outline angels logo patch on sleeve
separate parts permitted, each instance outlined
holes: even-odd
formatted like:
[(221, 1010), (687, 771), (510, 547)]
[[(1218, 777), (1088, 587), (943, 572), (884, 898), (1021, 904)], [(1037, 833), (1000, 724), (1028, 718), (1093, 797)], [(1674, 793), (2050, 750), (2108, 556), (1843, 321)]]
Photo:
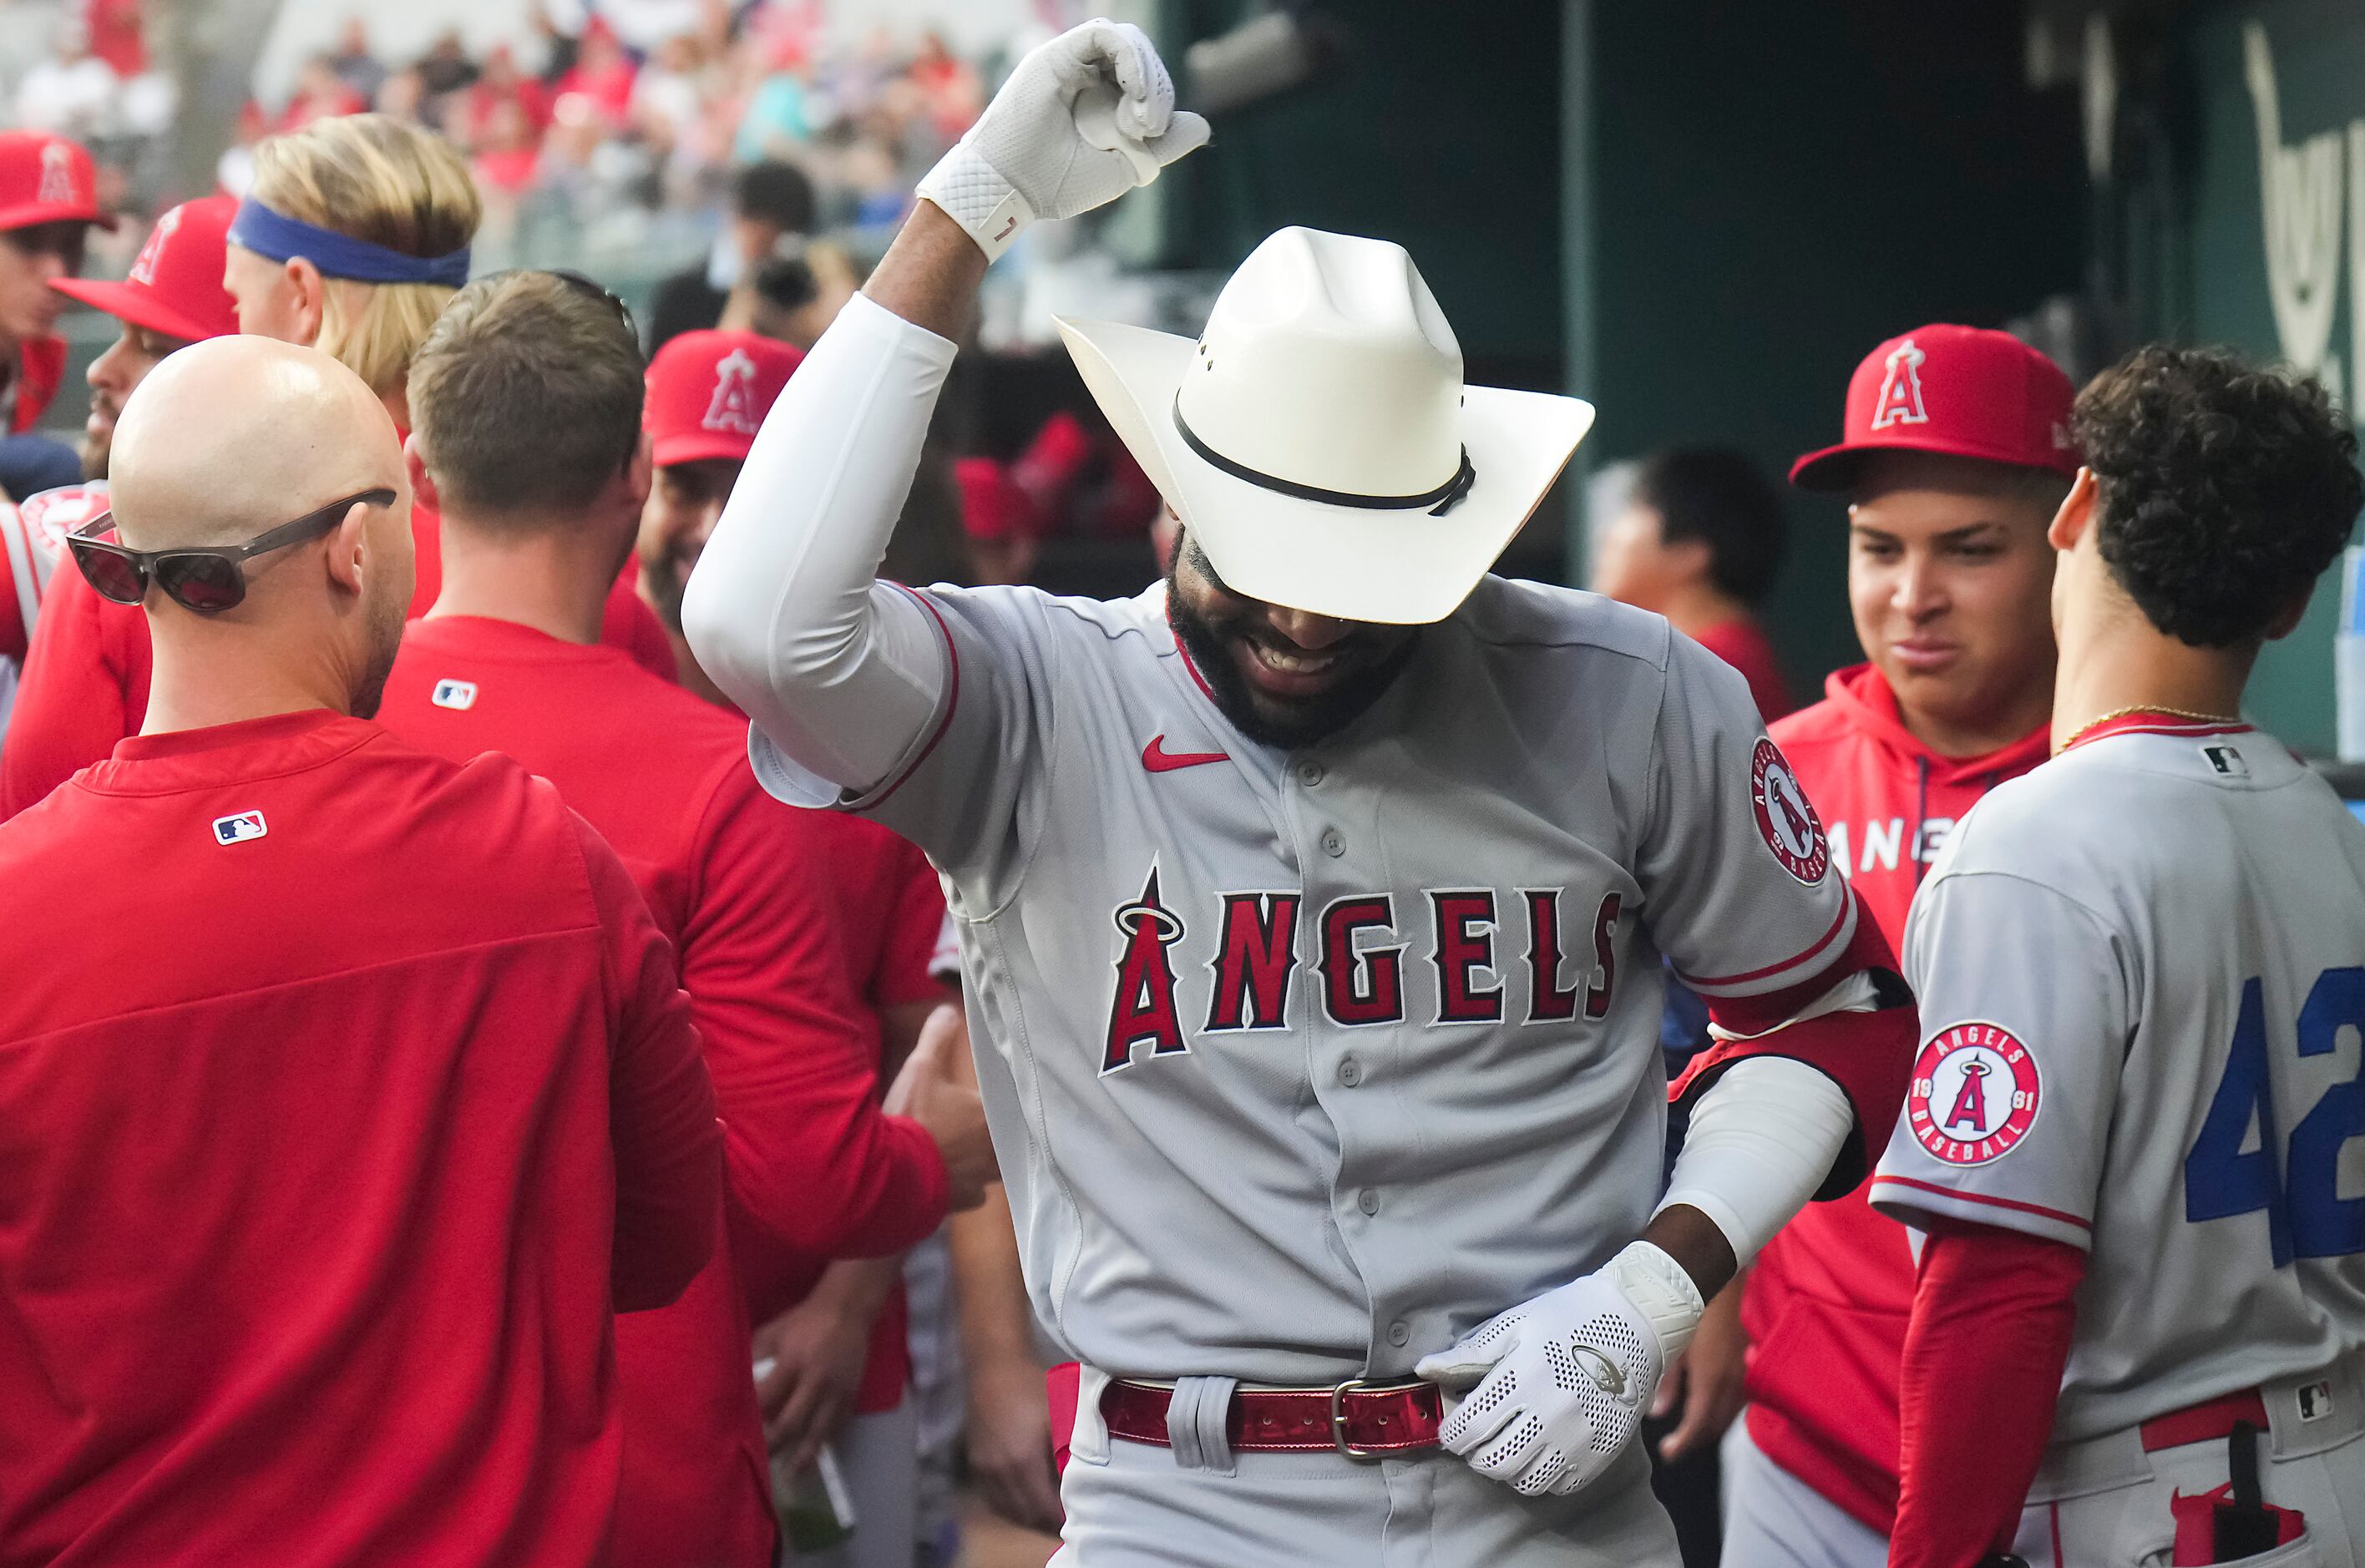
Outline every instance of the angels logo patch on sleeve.
[(1777, 859), (1797, 879), (1810, 886), (1819, 883), (1829, 870), (1831, 856), (1821, 823), (1786, 759), (1770, 738), (1758, 739), (1752, 763), (1752, 801), (1758, 828)]
[(1941, 1031), (1924, 1045), (1915, 1064), (1906, 1103), (1907, 1118), (1919, 1143), (1938, 1159), (1959, 1166), (1983, 1165), (2004, 1156), (2023, 1140), (2038, 1112), (2041, 1091), (2039, 1070), (2028, 1048), (2007, 1030), (1991, 1024), (1969, 1021)]

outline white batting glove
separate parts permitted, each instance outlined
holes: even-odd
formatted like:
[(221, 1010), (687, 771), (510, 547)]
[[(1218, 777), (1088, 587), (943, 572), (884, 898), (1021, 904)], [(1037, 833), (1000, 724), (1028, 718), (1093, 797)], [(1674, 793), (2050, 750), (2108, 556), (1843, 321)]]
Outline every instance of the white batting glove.
[(1632, 1439), (1665, 1366), (1688, 1342), (1705, 1305), (1688, 1274), (1658, 1247), (1638, 1239), (1597, 1271), (1489, 1319), (1449, 1349), (1422, 1358), (1415, 1372), (1451, 1390), (1469, 1388), (1440, 1428), (1440, 1443), (1480, 1472), (1528, 1495), (1571, 1494), (1598, 1477)]
[(1068, 218), (1093, 209), (1156, 177), (1160, 169), (1206, 142), (1210, 130), (1202, 116), (1173, 109), (1172, 80), (1147, 35), (1134, 25), (1095, 19), (1070, 29), (1026, 54), (974, 126), (917, 186), (917, 195), (933, 202), (965, 229), (992, 260), (998, 258), (1026, 226), (1037, 219)]

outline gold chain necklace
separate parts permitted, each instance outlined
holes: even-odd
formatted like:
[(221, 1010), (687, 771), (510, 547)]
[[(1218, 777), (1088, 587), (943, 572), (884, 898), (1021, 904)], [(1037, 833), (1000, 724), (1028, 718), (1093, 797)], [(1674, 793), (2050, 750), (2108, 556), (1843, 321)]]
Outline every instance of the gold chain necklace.
[(2200, 712), (2153, 703), (2142, 703), (2112, 711), (2090, 721), (2070, 734), (2059, 749), (2065, 752), (2092, 731), (2114, 720), (2140, 713), (2155, 713), (2200, 722), (2237, 724), (2242, 722), (2238, 716)]

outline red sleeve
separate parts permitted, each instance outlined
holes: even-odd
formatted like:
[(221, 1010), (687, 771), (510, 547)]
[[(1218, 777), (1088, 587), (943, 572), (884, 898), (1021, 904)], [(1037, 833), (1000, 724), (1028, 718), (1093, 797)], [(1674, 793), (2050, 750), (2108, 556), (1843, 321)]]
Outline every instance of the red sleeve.
[(623, 866), (605, 841), (578, 818), (574, 823), (606, 940), (606, 978), (611, 1008), (610, 1118), (615, 1169), (615, 1217), (611, 1290), (618, 1311), (651, 1310), (676, 1301), (722, 1242), (716, 1232), (722, 1176), (715, 1097), (703, 1065), (687, 999), (680, 989), (673, 954)]
[(119, 741), (138, 731), (146, 709), (151, 662), (147, 625), (141, 610), (106, 602), (72, 567), (63, 566), (51, 577), (41, 613), (34, 628), (18, 692), (0, 758), (0, 819), (36, 804), (81, 768), (108, 756)]
[(637, 568), (630, 563), (611, 588), (604, 606), (600, 642), (626, 653), (642, 667), (670, 683), (678, 682), (678, 673), (673, 647), (656, 614), (636, 592)]
[[(1863, 1182), (1888, 1144), (1908, 1085), (1919, 1037), (1918, 1014), (1886, 940), (1851, 887), (1848, 897), (1857, 901), (1855, 932), (1848, 945), (1812, 978), (1769, 995), (1744, 999), (1705, 999), (1712, 1024), (1742, 1038), (1721, 1038), (1694, 1058), (1670, 1089), (1671, 1102), (1693, 1100), (1729, 1066), (1748, 1057), (1772, 1055), (1799, 1060), (1827, 1074), (1848, 1094), (1856, 1123), (1816, 1199), (1830, 1200), (1847, 1193)], [(1874, 1011), (1829, 1014), (1796, 1024), (1781, 1024), (1858, 971), (1871, 975), (1879, 1006)]]
[(827, 889), (798, 812), (766, 796), (744, 764), (731, 767), (707, 810), (699, 860), (700, 886), (683, 938), (684, 984), (691, 994), (723, 1114), (734, 1221), (751, 1226), (764, 1243), (816, 1258), (890, 1255), (934, 1232), (948, 1211), (948, 1177), (935, 1142), (917, 1123), (882, 1114), (878, 1103), (879, 1035), (846, 956)]
[[(28, 637), (12, 562), (5, 544), (0, 544), (0, 656), (22, 661), (28, 651)], [(0, 529), (21, 528), (13, 516), (0, 515)], [(0, 513), (11, 511), (4, 496), (0, 497)]]
[[(1930, 1234), (1924, 1248), (1906, 1338), (1900, 1384), (1900, 1495), (1889, 1560), (1892, 1568), (1972, 1568), (1984, 1557), (2009, 1548), (2049, 1436), (2075, 1319), (2075, 1293), (2085, 1269), (2086, 1253), (2067, 1244), (1981, 1225)], [(1977, 1418), (1967, 1417), (1967, 1391), (1976, 1391)]]
[(871, 978), (871, 1001), (879, 1007), (946, 1000), (947, 991), (931, 970), (931, 962), (940, 936), (947, 906), (938, 874), (917, 846), (897, 836), (889, 866), (901, 882), (883, 935), (877, 971)]

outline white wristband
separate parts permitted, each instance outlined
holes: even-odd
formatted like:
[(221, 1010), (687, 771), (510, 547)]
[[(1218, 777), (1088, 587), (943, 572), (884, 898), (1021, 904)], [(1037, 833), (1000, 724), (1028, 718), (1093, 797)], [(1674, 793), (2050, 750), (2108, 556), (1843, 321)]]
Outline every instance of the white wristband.
[(1000, 258), (1036, 216), (1024, 196), (965, 141), (956, 145), (919, 183), (915, 195), (935, 204), (966, 231), (984, 252), (990, 264)]

